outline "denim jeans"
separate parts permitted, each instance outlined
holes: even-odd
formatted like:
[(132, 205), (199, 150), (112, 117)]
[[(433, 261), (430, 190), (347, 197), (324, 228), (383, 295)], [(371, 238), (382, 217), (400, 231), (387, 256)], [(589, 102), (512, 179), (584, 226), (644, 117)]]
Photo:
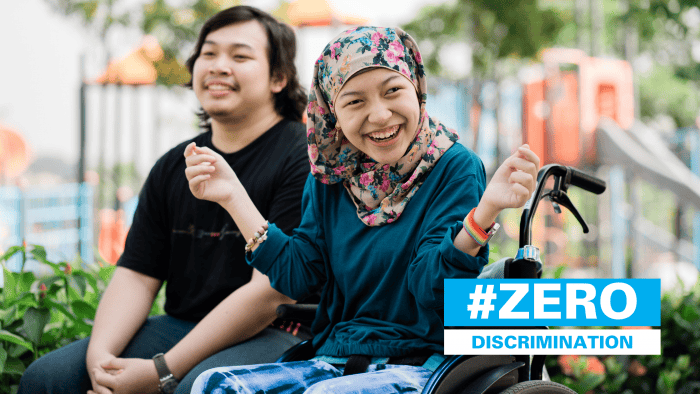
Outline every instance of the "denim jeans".
[(266, 393), (273, 394), (317, 394), (326, 393), (341, 394), (360, 393), (364, 394), (419, 393), (432, 374), (431, 370), (421, 367), (404, 365), (382, 364), (372, 364), (365, 373), (342, 376), (342, 371), (324, 361), (311, 360), (294, 362), (218, 368), (207, 371), (198, 377), (192, 387), (192, 394)]
[[(69, 344), (45, 355), (31, 364), (21, 378), (18, 394), (83, 394), (92, 388), (85, 361), (89, 338)], [(206, 359), (193, 368), (181, 381), (176, 391), (177, 394), (189, 394), (193, 382), (200, 373), (215, 367), (273, 362), (286, 350), (301, 341), (297, 337), (277, 328), (267, 328), (253, 338), (222, 351)], [(137, 333), (119, 357), (126, 358), (151, 358), (158, 353), (165, 353), (189, 333), (196, 323), (177, 319), (166, 315), (148, 318), (144, 325)]]

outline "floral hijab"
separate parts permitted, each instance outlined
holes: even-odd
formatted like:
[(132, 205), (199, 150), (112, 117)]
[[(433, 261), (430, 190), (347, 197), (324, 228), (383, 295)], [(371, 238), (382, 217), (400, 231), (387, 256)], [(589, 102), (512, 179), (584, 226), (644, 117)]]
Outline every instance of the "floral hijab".
[[(357, 208), (357, 216), (368, 226), (380, 226), (396, 221), (441, 156), (458, 138), (457, 134), (428, 116), (426, 109), (427, 88), (424, 67), (415, 41), (400, 28), (359, 27), (344, 32), (327, 45), (315, 64), (314, 75), (309, 99), (307, 129), (308, 149), (312, 173), (317, 180), (326, 184), (343, 183)], [(412, 82), (419, 94), (420, 108), (420, 118), (415, 137), (403, 157), (393, 164), (381, 164), (374, 161), (349, 142), (336, 125), (334, 101), (343, 84), (360, 70), (372, 67), (383, 67), (400, 73)]]

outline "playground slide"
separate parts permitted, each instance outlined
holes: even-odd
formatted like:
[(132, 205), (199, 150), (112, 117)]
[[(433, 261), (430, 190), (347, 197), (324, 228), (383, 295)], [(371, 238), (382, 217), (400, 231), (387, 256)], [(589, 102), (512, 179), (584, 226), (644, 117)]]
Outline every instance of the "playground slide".
[(700, 177), (692, 173), (690, 169), (679, 159), (674, 154), (655, 130), (649, 128), (639, 121), (635, 122), (629, 131), (623, 130), (613, 120), (602, 117), (598, 125), (597, 138), (597, 152), (601, 162), (610, 165), (620, 165), (653, 185), (672, 191), (681, 201), (700, 209)]

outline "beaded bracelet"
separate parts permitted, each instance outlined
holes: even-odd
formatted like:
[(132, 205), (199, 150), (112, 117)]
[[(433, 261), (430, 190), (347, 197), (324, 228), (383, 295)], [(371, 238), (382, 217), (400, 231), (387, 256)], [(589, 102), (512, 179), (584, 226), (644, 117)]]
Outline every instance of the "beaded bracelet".
[(247, 253), (251, 251), (253, 247), (257, 244), (261, 244), (263, 242), (267, 239), (267, 234), (269, 226), (269, 222), (264, 223), (253, 235), (253, 237), (248, 240), (245, 246), (245, 252)]

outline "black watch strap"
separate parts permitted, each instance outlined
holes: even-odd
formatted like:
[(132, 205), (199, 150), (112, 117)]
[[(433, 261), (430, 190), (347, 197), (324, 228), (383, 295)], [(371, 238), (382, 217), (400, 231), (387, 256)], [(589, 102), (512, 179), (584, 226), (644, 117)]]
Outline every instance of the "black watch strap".
[(161, 381), (166, 378), (173, 376), (168, 367), (165, 361), (163, 353), (159, 353), (154, 356), (153, 359), (158, 374)]
[(167, 366), (164, 357), (163, 353), (159, 353), (152, 358), (156, 367), (157, 372), (159, 376), (159, 389), (161, 393), (168, 394), (172, 394), (176, 389), (178, 385), (178, 381), (171, 372)]

